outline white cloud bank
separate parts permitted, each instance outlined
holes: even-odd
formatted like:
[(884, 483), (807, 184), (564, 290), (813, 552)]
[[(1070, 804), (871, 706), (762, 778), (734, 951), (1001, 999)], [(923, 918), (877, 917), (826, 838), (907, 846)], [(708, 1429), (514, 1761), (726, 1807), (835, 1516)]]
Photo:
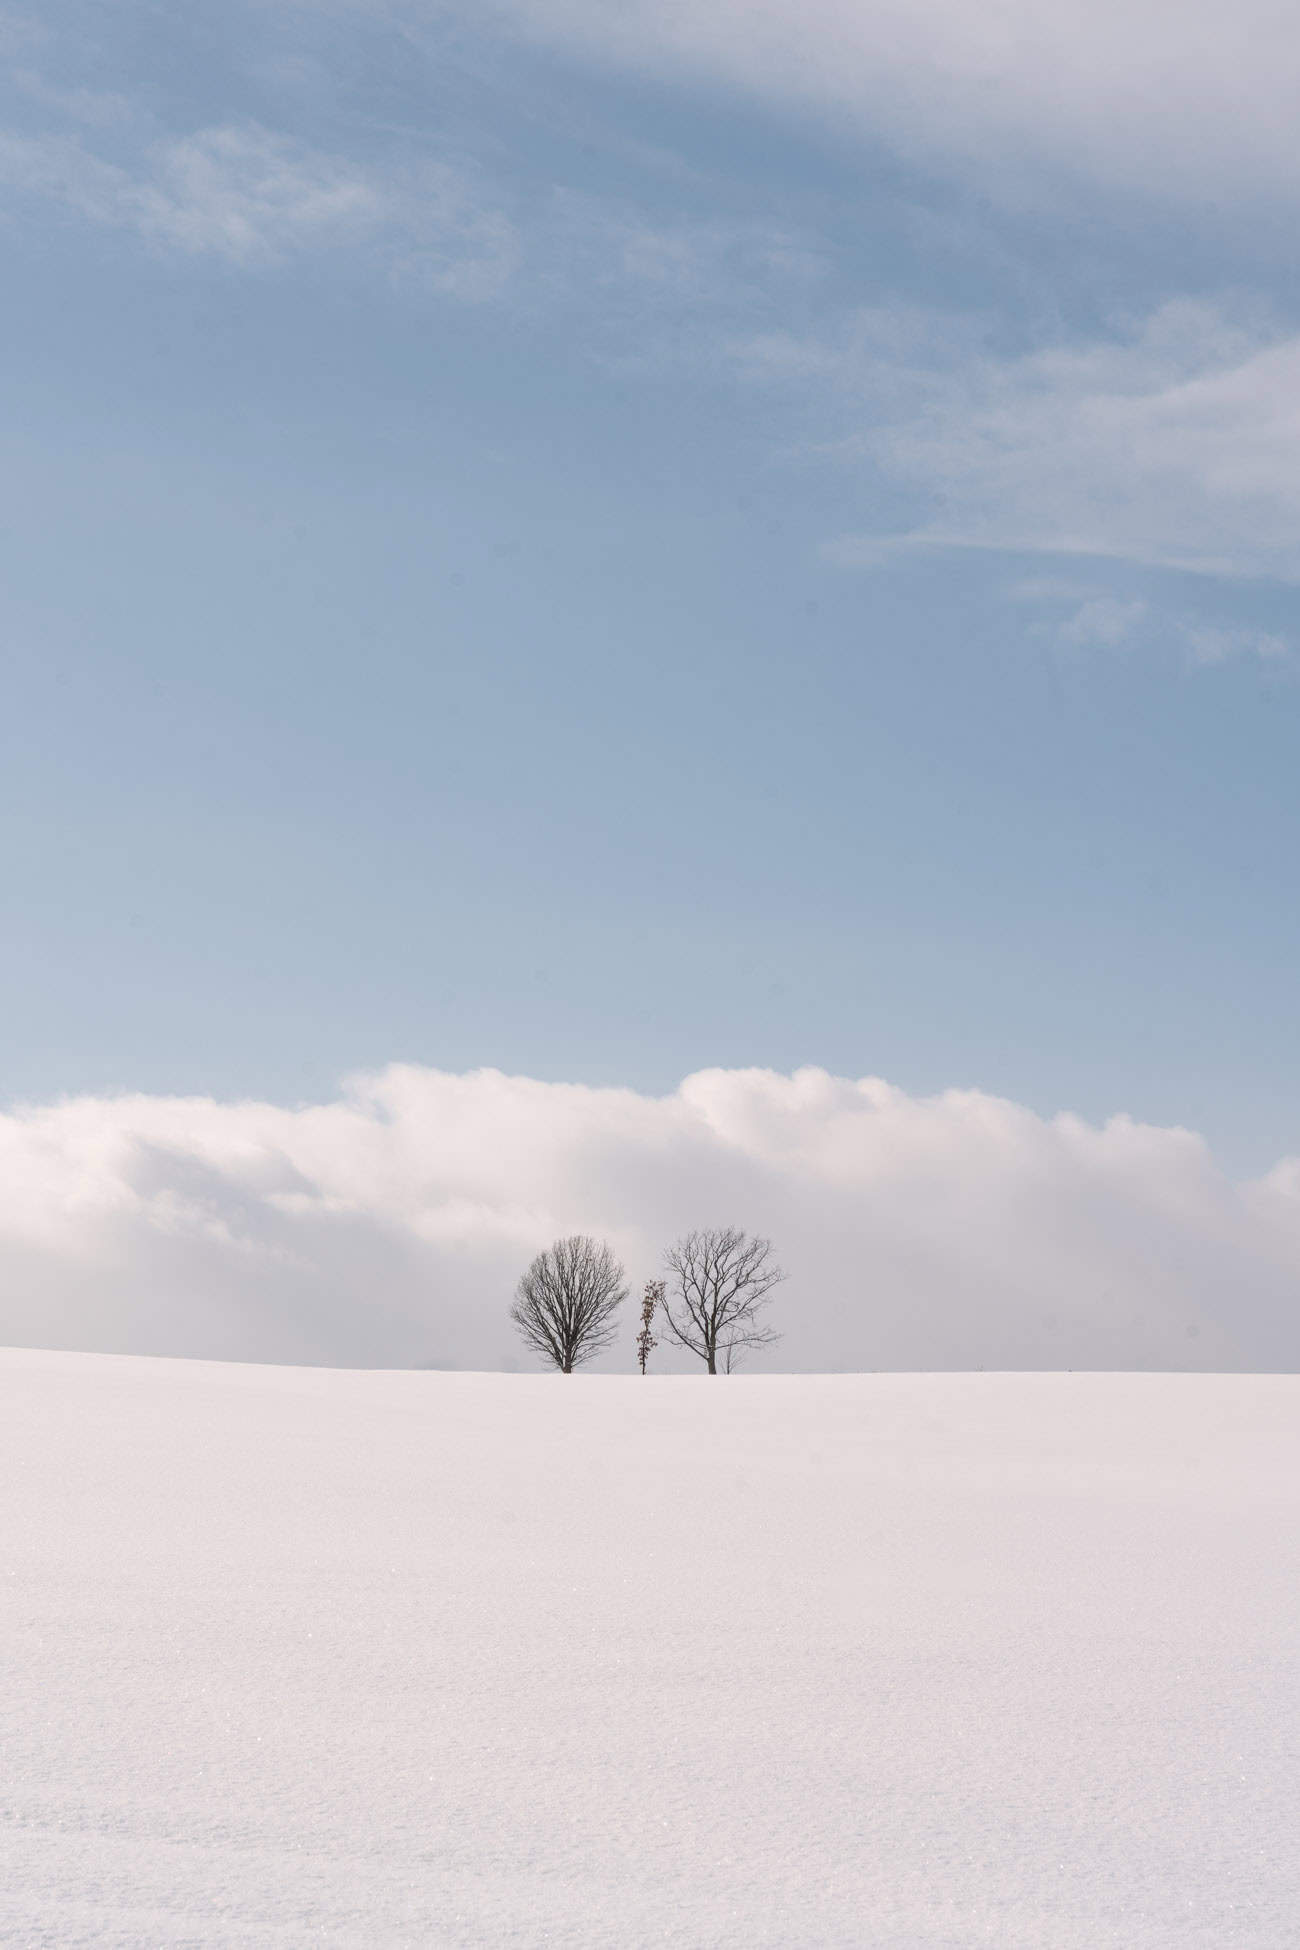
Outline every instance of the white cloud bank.
[[(663, 1243), (692, 1224), (733, 1222), (772, 1235), (791, 1276), (778, 1304), (787, 1339), (765, 1365), (808, 1370), (901, 1367), (1096, 1367), (1287, 1368), (1300, 1365), (1300, 1160), (1244, 1186), (1227, 1180), (1197, 1135), (1114, 1119), (1101, 1129), (969, 1091), (918, 1100), (876, 1079), (845, 1081), (820, 1072), (702, 1071), (665, 1098), (479, 1073), (461, 1076), (396, 1065), (353, 1082), (337, 1102), (310, 1108), (144, 1097), (72, 1100), (0, 1116), (0, 1341), (29, 1345), (272, 1360), (497, 1367), (523, 1358), (504, 1317), (513, 1282), (530, 1255), (559, 1232), (582, 1228), (612, 1238), (636, 1284), (655, 1273)], [(626, 1341), (607, 1365), (631, 1365), (631, 1306)]]
[(1300, 188), (1300, 15), (1283, 0), (1001, 0), (993, 7), (956, 0), (663, 0), (491, 0), (492, 10), (525, 33), (631, 69), (721, 83), (758, 98), (832, 116), (841, 127), (859, 125), (922, 160), (1016, 170), (1019, 189), (1033, 191), (1035, 169), (1060, 167), (1105, 183), (1223, 206), (1245, 191), (1289, 201)]

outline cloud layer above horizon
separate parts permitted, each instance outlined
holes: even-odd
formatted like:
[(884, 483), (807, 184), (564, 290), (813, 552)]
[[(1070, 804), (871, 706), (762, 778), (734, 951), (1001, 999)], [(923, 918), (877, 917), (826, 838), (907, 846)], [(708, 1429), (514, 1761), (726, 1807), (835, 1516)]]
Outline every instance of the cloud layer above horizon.
[[(790, 1275), (777, 1308), (786, 1339), (762, 1364), (770, 1369), (991, 1368), (1292, 1369), (1300, 1355), (1300, 1160), (1284, 1161), (1259, 1181), (1230, 1182), (1196, 1134), (1113, 1118), (1100, 1128), (967, 1090), (916, 1099), (878, 1079), (844, 1080), (820, 1071), (703, 1070), (663, 1098), (479, 1071), (461, 1076), (400, 1064), (351, 1081), (335, 1102), (302, 1108), (144, 1096), (74, 1099), (0, 1116), (0, 1342), (61, 1348), (291, 1362), (496, 1368), (526, 1364), (505, 1317), (517, 1272), (552, 1236), (578, 1229), (609, 1237), (636, 1285), (657, 1272), (663, 1247), (681, 1229), (730, 1222), (771, 1236)], [(632, 1365), (632, 1305), (625, 1340), (600, 1365)]]

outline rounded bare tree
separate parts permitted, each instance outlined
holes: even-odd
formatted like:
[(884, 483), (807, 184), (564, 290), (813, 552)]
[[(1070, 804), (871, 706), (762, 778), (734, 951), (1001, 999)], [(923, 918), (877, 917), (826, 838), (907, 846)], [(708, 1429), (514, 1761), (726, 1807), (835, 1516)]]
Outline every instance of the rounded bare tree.
[(759, 1318), (775, 1287), (788, 1277), (772, 1259), (772, 1243), (729, 1227), (692, 1232), (677, 1241), (664, 1256), (671, 1279), (671, 1291), (660, 1298), (669, 1336), (704, 1361), (709, 1374), (733, 1371), (747, 1351), (774, 1343), (782, 1336)]
[(541, 1357), (567, 1375), (611, 1343), (616, 1331), (615, 1317), (627, 1294), (624, 1269), (607, 1244), (581, 1234), (561, 1238), (536, 1256), (520, 1280), (509, 1314), (526, 1343)]

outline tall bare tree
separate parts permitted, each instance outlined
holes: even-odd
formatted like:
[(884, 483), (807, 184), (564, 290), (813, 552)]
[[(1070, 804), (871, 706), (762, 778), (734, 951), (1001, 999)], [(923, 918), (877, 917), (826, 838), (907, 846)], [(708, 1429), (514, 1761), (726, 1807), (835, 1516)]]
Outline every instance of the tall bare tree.
[(616, 1332), (615, 1315), (627, 1296), (623, 1268), (607, 1244), (581, 1234), (559, 1239), (535, 1258), (521, 1278), (509, 1314), (525, 1341), (535, 1352), (567, 1375), (612, 1342)]
[(772, 1242), (729, 1228), (694, 1231), (675, 1242), (664, 1259), (671, 1277), (671, 1299), (666, 1292), (660, 1300), (670, 1337), (704, 1361), (709, 1374), (732, 1371), (749, 1350), (773, 1344), (781, 1335), (759, 1318), (775, 1287), (788, 1277), (772, 1259)]

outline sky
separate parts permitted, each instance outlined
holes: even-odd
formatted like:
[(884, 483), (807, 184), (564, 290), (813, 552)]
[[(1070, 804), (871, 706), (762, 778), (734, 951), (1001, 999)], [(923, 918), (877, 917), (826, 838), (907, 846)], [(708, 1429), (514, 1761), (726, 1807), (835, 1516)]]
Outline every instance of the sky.
[[(459, 1077), (504, 1118), (497, 1073), (585, 1105), (589, 1145), (625, 1095), (671, 1125), (701, 1074), (785, 1103), (803, 1073), (921, 1109), (939, 1153), (917, 1156), (914, 1190), (949, 1255), (933, 1291), (955, 1295), (964, 1265), (956, 1214), (990, 1160), (947, 1145), (944, 1105), (978, 1102), (1046, 1146), (1064, 1207), (1092, 1185), (1059, 1130), (1147, 1131), (1250, 1211), (1248, 1310), (1275, 1321), (1273, 1203), (1300, 1153), (1296, 866), (1300, 824), (1300, 293), (1292, 248), (1300, 189), (1300, 26), (1273, 0), (1215, 4), (802, 0), (483, 0), (51, 5), (0, 13), (1, 316), (0, 849), (4, 1142), (20, 1152), (3, 1223), (24, 1268), (34, 1222), (13, 1187), (34, 1173), (69, 1210), (136, 1179), (156, 1123), (173, 1132), (171, 1206), (240, 1237), (238, 1173), (195, 1193), (216, 1129), (241, 1106), (249, 1151), (287, 1156), (279, 1116), (347, 1118), (403, 1074), (435, 1105)], [(339, 1358), (496, 1358), (455, 1324), (387, 1333), (352, 1284), (339, 1329), (185, 1302), (203, 1269), (155, 1263), (158, 1189), (122, 1278), (154, 1325), (94, 1300), (96, 1257), (77, 1229), (12, 1303), (11, 1338)], [(905, 1343), (934, 1360), (1038, 1349), (1038, 1313), (968, 1343), (955, 1297), (933, 1335), (806, 1333), (828, 1366)], [(635, 1179), (606, 1200), (574, 1178), (505, 1238), (604, 1219), (648, 1252), (653, 1220)], [(863, 1179), (834, 1275), (791, 1277), (847, 1292), (883, 1245)], [(431, 1178), (388, 1232), (420, 1292), (425, 1210), (457, 1195)], [(1120, 1281), (1135, 1363), (1200, 1319), (1149, 1326), (1150, 1279)], [(1274, 1327), (1221, 1325), (1228, 1364), (1285, 1357)], [(50, 1130), (65, 1116), (104, 1132), (104, 1179)], [(311, 1189), (381, 1221), (334, 1165)], [(1008, 1235), (975, 1284), (1027, 1279)], [(495, 1212), (521, 1204), (505, 1181), (474, 1194)], [(914, 1286), (897, 1273), (884, 1312), (897, 1324)], [(1046, 1284), (1074, 1288), (1060, 1241)], [(1097, 1359), (1125, 1351), (1098, 1325)]]

